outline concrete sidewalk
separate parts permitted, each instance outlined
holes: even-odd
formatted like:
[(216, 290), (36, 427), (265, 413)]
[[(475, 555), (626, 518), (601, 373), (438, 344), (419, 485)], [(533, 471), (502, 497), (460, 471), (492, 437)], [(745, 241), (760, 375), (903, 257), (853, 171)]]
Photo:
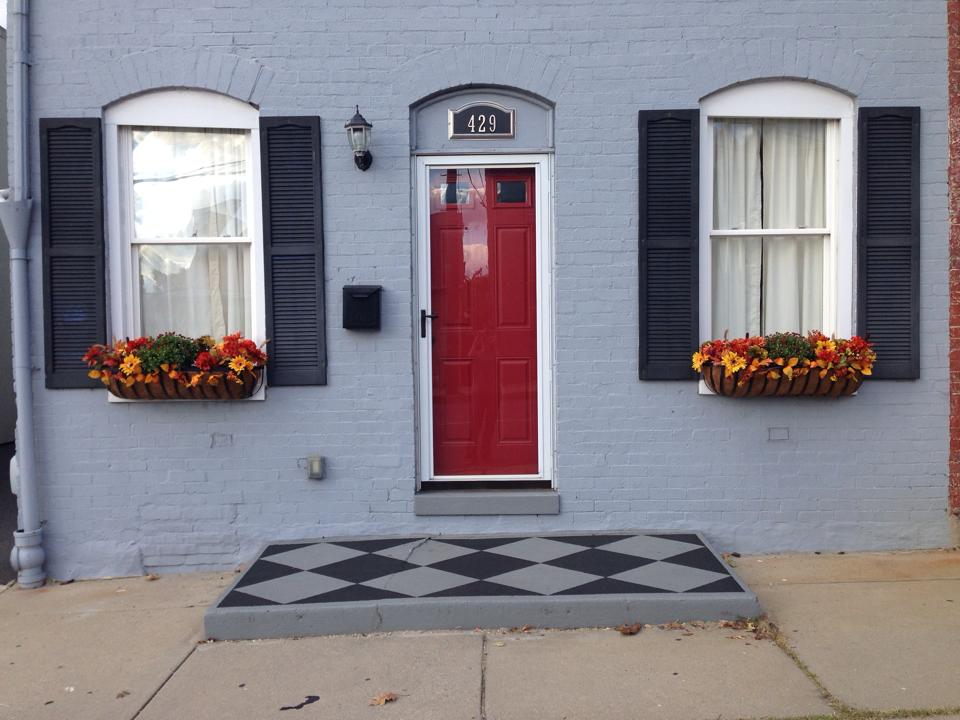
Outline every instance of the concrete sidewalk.
[[(771, 640), (753, 630), (708, 624), (647, 628), (630, 637), (609, 629), (404, 633), (283, 640), (199, 643), (202, 611), (233, 578), (232, 574), (181, 575), (52, 585), (38, 591), (0, 590), (0, 720), (63, 718), (170, 720), (294, 718), (424, 720), (591, 720), (781, 718), (960, 717), (960, 551), (881, 554), (765, 556), (733, 559), (735, 568), (757, 593), (779, 631)], [(396, 698), (378, 706), (369, 703), (387, 692)]]

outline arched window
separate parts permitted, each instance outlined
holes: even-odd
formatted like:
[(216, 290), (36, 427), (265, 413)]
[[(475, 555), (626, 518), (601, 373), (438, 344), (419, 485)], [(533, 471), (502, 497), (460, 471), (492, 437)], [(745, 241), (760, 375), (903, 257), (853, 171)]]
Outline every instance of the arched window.
[(259, 341), (264, 339), (263, 262), (259, 177), (259, 112), (248, 104), (212, 92), (196, 90), (173, 90), (148, 93), (111, 105), (104, 114), (112, 336), (131, 337), (174, 331), (193, 336), (208, 335), (216, 337), (238, 331)]
[(808, 332), (814, 329), (845, 336), (851, 332), (854, 309), (852, 290), (853, 264), (853, 99), (841, 93), (809, 82), (778, 80), (743, 84), (708, 96), (701, 101), (700, 127), (700, 332), (701, 338), (766, 334), (779, 331)]

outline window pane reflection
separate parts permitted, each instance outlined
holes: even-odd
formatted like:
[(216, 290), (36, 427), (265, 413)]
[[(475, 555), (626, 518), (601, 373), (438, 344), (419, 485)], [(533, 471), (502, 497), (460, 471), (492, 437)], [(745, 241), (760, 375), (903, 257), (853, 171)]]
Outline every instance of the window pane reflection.
[(135, 238), (244, 237), (249, 233), (246, 226), (247, 132), (240, 130), (175, 130), (159, 128), (133, 128), (132, 133), (133, 221)]

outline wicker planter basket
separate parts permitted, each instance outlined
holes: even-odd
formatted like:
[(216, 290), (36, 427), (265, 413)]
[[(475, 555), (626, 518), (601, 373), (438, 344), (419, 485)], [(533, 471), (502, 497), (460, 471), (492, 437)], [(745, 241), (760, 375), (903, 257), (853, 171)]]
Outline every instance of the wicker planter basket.
[[(188, 387), (180, 381), (169, 378), (165, 373), (161, 373), (157, 382), (150, 383), (136, 382), (128, 387), (122, 383), (118, 383), (116, 376), (111, 377), (107, 386), (110, 393), (119, 398), (131, 400), (241, 400), (251, 397), (259, 388), (262, 382), (263, 374), (262, 367), (240, 373), (241, 384), (227, 379), (222, 372), (218, 383), (214, 385), (209, 384), (204, 377), (196, 386)], [(188, 380), (200, 372), (186, 372), (182, 375)]]
[(704, 365), (702, 373), (703, 380), (709, 389), (718, 395), (727, 397), (794, 396), (835, 397), (850, 395), (857, 391), (862, 383), (862, 377), (850, 375), (831, 382), (828, 376), (821, 379), (817, 371), (792, 378), (782, 376), (778, 379), (769, 378), (764, 374), (758, 374), (743, 384), (739, 384), (739, 372), (734, 373), (729, 377), (725, 377), (723, 366)]

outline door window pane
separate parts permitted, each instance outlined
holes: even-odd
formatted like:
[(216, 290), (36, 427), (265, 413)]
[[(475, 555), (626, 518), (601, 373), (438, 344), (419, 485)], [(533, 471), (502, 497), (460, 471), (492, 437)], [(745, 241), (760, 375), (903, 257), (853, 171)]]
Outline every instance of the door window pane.
[(246, 219), (247, 131), (235, 130), (175, 130), (159, 128), (133, 128), (132, 133), (133, 225), (135, 237), (140, 239), (188, 237), (244, 237), (248, 235)]
[(193, 336), (211, 335), (216, 338), (239, 330), (246, 336), (251, 335), (249, 244), (204, 243), (200, 244), (148, 244), (136, 246), (139, 263), (141, 330), (146, 336), (171, 331)]
[(496, 185), (497, 203), (527, 203), (527, 198), (526, 193), (527, 183), (521, 179), (517, 181), (497, 181)]

